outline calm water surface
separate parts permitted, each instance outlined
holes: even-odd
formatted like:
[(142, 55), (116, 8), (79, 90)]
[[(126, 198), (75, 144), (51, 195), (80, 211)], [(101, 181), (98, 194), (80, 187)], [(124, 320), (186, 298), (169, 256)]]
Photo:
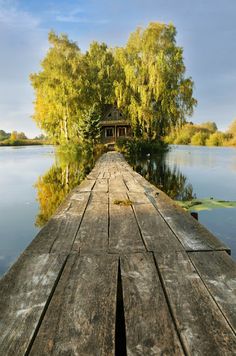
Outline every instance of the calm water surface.
[(50, 146), (30, 146), (17, 148), (11, 147), (1, 147), (0, 150), (0, 276), (25, 248), (36, 234), (40, 227), (35, 227), (35, 218), (38, 212), (39, 207), (36, 198), (36, 189), (34, 185), (37, 181), (39, 176), (49, 169), (54, 160), (53, 148)]
[(94, 164), (94, 160), (89, 153), (82, 153), (79, 158), (77, 154), (56, 155), (52, 146), (29, 146), (25, 147), (0, 147), (0, 275), (4, 273), (19, 255), (33, 239), (38, 231), (49, 219), (71, 189), (75, 187), (86, 175), (91, 169)]
[[(83, 156), (75, 159), (70, 157), (56, 157), (52, 146), (18, 147), (20, 148), (6, 147), (0, 147), (0, 275), (4, 273), (35, 236), (38, 231), (50, 217), (69, 191), (82, 180), (92, 167), (94, 163), (90, 157)], [(236, 148), (217, 148), (182, 146), (172, 146), (171, 151), (162, 157), (156, 156), (151, 158), (146, 156), (141, 159), (133, 159), (131, 163), (136, 170), (174, 199), (183, 200), (190, 199), (194, 197), (201, 198), (212, 197), (223, 200), (236, 200)], [(236, 209), (233, 208), (199, 212), (199, 220), (203, 224), (230, 247), (233, 255), (236, 259)]]
[[(174, 199), (181, 200), (189, 200), (193, 198), (208, 198), (212, 197), (216, 199), (236, 201), (236, 148), (214, 147), (182, 146), (171, 146), (171, 150), (167, 154), (162, 157), (157, 156), (152, 158), (146, 157), (132, 162), (135, 169), (153, 183), (164, 191)], [(232, 251), (232, 255), (236, 260), (236, 208), (227, 209), (223, 208), (209, 211), (199, 211), (199, 221), (229, 246)]]

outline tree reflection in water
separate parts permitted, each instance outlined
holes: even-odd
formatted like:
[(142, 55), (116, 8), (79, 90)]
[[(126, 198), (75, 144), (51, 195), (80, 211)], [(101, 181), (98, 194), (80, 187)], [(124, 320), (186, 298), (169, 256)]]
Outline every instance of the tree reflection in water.
[(56, 162), (44, 175), (39, 177), (35, 185), (37, 192), (37, 200), (39, 204), (39, 214), (36, 216), (35, 225), (41, 228), (47, 222), (64, 199), (69, 192), (77, 185), (81, 182), (94, 166), (95, 158), (92, 152), (86, 151), (78, 153), (70, 154), (56, 153)]
[(162, 154), (149, 157), (145, 156), (139, 157), (137, 156), (128, 158), (129, 163), (132, 165), (133, 169), (139, 173), (150, 182), (166, 193), (169, 196), (173, 199), (178, 200), (187, 201), (196, 198), (196, 196), (193, 192), (193, 188), (191, 184), (187, 182), (187, 179), (180, 171), (176, 166), (172, 168), (167, 165), (165, 158), (165, 154)]
[[(39, 177), (35, 185), (37, 192), (37, 199), (39, 203), (39, 211), (35, 222), (36, 226), (41, 227), (47, 222), (70, 191), (83, 180), (93, 167), (97, 158), (89, 151), (84, 151), (79, 154), (57, 154), (55, 163), (44, 175)], [(163, 191), (173, 199), (186, 201), (196, 198), (191, 184), (187, 183), (187, 179), (176, 167), (170, 168), (166, 163), (164, 154), (153, 157), (141, 156), (143, 157), (129, 157), (128, 160), (134, 169), (149, 181)]]

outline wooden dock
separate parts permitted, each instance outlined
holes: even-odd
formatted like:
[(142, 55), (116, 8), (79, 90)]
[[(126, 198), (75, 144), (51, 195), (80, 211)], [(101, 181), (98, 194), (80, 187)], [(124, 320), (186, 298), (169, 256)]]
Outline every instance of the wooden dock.
[(72, 191), (55, 214), (19, 258), (9, 271), (0, 281), (0, 356), (37, 355), (168, 355), (236, 355), (236, 265), (229, 255), (229, 249), (187, 213), (175, 206), (174, 202), (134, 171), (119, 153), (111, 152), (102, 156), (82, 184)]

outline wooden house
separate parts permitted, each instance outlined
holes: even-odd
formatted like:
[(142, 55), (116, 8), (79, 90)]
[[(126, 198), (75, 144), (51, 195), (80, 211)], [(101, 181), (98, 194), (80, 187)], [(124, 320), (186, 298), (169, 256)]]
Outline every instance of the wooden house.
[(101, 141), (106, 144), (106, 143), (113, 144), (116, 142), (117, 138), (124, 137), (128, 137), (132, 136), (132, 132), (130, 123), (117, 108), (113, 106), (109, 106), (103, 115), (100, 123), (102, 132), (101, 133)]

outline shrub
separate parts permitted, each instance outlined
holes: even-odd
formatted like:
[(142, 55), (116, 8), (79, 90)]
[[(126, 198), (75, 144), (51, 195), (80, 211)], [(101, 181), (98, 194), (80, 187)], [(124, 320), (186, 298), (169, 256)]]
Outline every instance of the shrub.
[(207, 140), (206, 141), (206, 145), (209, 146), (222, 146), (224, 142), (224, 134), (221, 132), (216, 132), (212, 134), (211, 134)]
[(209, 136), (210, 135), (205, 132), (201, 131), (200, 131), (196, 133), (195, 133), (191, 140), (191, 144), (194, 145), (204, 146), (206, 142), (206, 140)]

